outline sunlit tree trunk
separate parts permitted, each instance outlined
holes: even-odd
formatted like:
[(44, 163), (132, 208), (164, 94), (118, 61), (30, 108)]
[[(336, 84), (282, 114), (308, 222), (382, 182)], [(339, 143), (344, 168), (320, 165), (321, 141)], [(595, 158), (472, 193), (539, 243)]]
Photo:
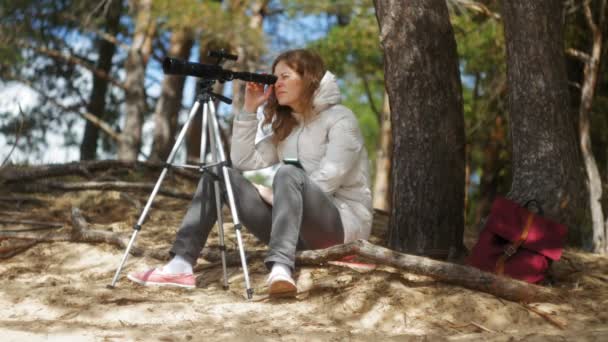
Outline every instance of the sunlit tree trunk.
[[(236, 47), (239, 57), (236, 66), (239, 69), (254, 72), (260, 57), (259, 55), (251, 53), (246, 44), (250, 44), (252, 42), (244, 42)], [(248, 27), (254, 31), (259, 31), (261, 37), (262, 35), (262, 27), (265, 14), (269, 1), (270, 0), (258, 0), (252, 2), (251, 9), (251, 15), (249, 19)], [(241, 109), (244, 103), (245, 86), (245, 82), (237, 80), (232, 82), (233, 90), (233, 108), (236, 110)], [(248, 8), (241, 7), (245, 4), (235, 4), (232, 10), (244, 12)]]
[[(181, 107), (185, 77), (183, 76), (165, 75), (162, 84), (162, 88), (160, 97), (157, 103), (154, 115), (154, 139), (150, 156), (150, 160), (155, 161), (164, 161), (168, 156), (174, 143), (177, 125), (178, 117)], [(184, 60), (188, 60), (193, 43), (193, 34), (191, 29), (187, 28), (177, 28), (173, 33), (170, 41), (169, 56)]]
[(546, 216), (568, 226), (571, 243), (582, 244), (583, 227), (587, 219), (588, 199), (585, 192), (583, 161), (577, 142), (574, 114), (569, 110), (570, 106), (565, 65), (563, 41), (562, 2), (551, 0), (512, 0), (503, 2), (503, 18), (505, 30), (507, 62), (508, 96), (508, 106), (512, 148), (512, 159), (513, 177), (509, 197), (522, 204), (529, 200), (534, 199), (540, 202)]
[(592, 150), (590, 126), (590, 114), (599, 73), (603, 42), (603, 35), (602, 33), (606, 15), (606, 0), (600, 1), (599, 20), (596, 22), (593, 18), (590, 3), (585, 1), (583, 8), (587, 22), (592, 34), (592, 46), (590, 55), (577, 51), (576, 56), (580, 57), (584, 63), (584, 78), (581, 92), (579, 114), (579, 133), (580, 145), (587, 174), (590, 208), (593, 228), (592, 241), (592, 248), (594, 252), (608, 254), (607, 232), (608, 226), (608, 222), (604, 222), (604, 217), (601, 204), (602, 194), (602, 183), (598, 167)]
[[(93, 76), (93, 85), (87, 108), (87, 112), (99, 117), (102, 121), (106, 119), (104, 115), (106, 102), (106, 95), (108, 87), (108, 81), (95, 73)], [(96, 153), (98, 144), (99, 132), (98, 126), (87, 120), (85, 126), (85, 130), (80, 147), (80, 160), (91, 160), (96, 159)], [(99, 39), (99, 52), (96, 67), (96, 69), (109, 75), (112, 65), (112, 59), (115, 53), (116, 47), (114, 43), (104, 39)], [(109, 5), (105, 18), (106, 22), (105, 27), (105, 31), (112, 36), (116, 36), (119, 29), (119, 21), (122, 10), (122, 1), (112, 1)]]
[(376, 0), (375, 5), (384, 52), (385, 82), (390, 101), (393, 145), (392, 177), (392, 207), (389, 232), (389, 246), (394, 249), (413, 254), (442, 258), (459, 256), (463, 248), (462, 241), (464, 226), (465, 147), (462, 91), (455, 40), (446, 4), (444, 0)]
[(118, 149), (118, 156), (119, 160), (133, 161), (137, 159), (141, 143), (141, 138), (144, 114), (147, 110), (145, 88), (144, 81), (147, 62), (152, 51), (152, 43), (156, 30), (156, 24), (154, 19), (151, 14), (151, 8), (152, 0), (131, 0), (130, 4), (135, 20), (135, 29), (133, 35), (133, 39), (125, 65), (125, 71), (126, 75), (125, 84), (126, 88), (125, 111), (125, 122), (121, 136)]
[(381, 121), (380, 142), (376, 154), (376, 164), (374, 185), (373, 204), (374, 208), (389, 211), (391, 210), (390, 173), (391, 168), (392, 150), (391, 120), (388, 94), (385, 92), (384, 96), (382, 113), (381, 114)]

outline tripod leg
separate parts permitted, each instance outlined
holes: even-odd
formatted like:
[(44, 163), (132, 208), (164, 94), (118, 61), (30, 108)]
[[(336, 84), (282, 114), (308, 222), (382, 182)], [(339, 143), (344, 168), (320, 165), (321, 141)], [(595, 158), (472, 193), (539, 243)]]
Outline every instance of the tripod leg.
[(207, 150), (206, 149), (207, 145), (207, 141), (208, 113), (208, 107), (205, 103), (203, 106), (202, 124), (201, 127), (201, 136), (200, 151), (200, 155), (199, 160), (200, 158), (200, 164), (204, 164)]
[(228, 196), (230, 206), (234, 224), (239, 250), (246, 286), (248, 299), (251, 299), (253, 295), (253, 290), (250, 284), (249, 275), (244, 248), (242, 240), (241, 231), (242, 225), (239, 220), (234, 199), (234, 195), (231, 183), (228, 172), (228, 168), (224, 166), (223, 169), (223, 177), (226, 185)]
[[(217, 220), (221, 260), (222, 260), (223, 278), (223, 287), (226, 291), (228, 288), (227, 270), (226, 259), (226, 250), (223, 225), (222, 206), (220, 184), (218, 180), (214, 181), (215, 196), (217, 212)], [(213, 161), (214, 163), (218, 161), (218, 153), (217, 149), (220, 142), (216, 141), (214, 134), (210, 134), (209, 140)], [(203, 126), (203, 132), (207, 132), (207, 128), (211, 131), (212, 127), (211, 126), (207, 127), (207, 120), (209, 107), (208, 103), (205, 103), (203, 109), (205, 126)], [(216, 173), (219, 174), (219, 167), (214, 167)]]
[[(237, 240), (245, 281), (248, 300), (251, 299), (253, 295), (253, 290), (250, 283), (249, 274), (242, 240), (241, 231), (242, 226), (240, 222), (235, 203), (233, 190), (227, 167), (223, 165), (222, 169), (224, 181), (228, 195), (228, 199), (233, 219)], [(226, 160), (219, 129), (219, 125), (216, 118), (214, 106), (212, 101), (209, 101), (210, 111), (209, 119), (215, 142), (216, 142), (216, 150), (219, 155), (220, 161), (224, 162)]]
[(200, 107), (200, 102), (196, 101), (192, 107), (187, 120), (181, 130), (169, 156), (167, 159), (167, 166), (164, 167), (146, 204), (137, 222), (134, 226), (132, 235), (111, 283), (108, 287), (114, 288), (131, 249), (138, 233), (146, 218), (153, 201), (156, 196), (167, 173), (170, 164), (172, 163), (190, 124)]
[(218, 229), (220, 249), (222, 265), (223, 273), (223, 286), (224, 290), (228, 289), (227, 267), (226, 258), (226, 249), (224, 236), (223, 221), (222, 213), (221, 192), (220, 194), (221, 189), (219, 181), (215, 181), (214, 184), (215, 189), (216, 201), (218, 223)]

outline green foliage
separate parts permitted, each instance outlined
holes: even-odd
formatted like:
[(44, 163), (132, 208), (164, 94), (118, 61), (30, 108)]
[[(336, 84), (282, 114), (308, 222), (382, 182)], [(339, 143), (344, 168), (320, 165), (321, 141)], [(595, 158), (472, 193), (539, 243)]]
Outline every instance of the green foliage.
[(466, 221), (469, 226), (475, 226), (480, 218), (486, 215), (489, 208), (479, 208), (480, 201), (490, 201), (493, 194), (506, 194), (510, 186), (510, 156), (508, 150), (507, 134), (500, 135), (495, 132), (497, 119), (502, 125), (503, 129), (507, 131), (506, 94), (506, 71), (504, 38), (502, 22), (490, 17), (468, 12), (453, 14), (451, 18), (457, 43), (463, 87), (463, 98), (467, 152), (467, 165), (470, 172), (467, 203)]
[(242, 47), (247, 50), (248, 55), (258, 56), (265, 52), (266, 42), (262, 31), (251, 27), (249, 11), (253, 1), (237, 1), (224, 4), (220, 1), (180, 0), (153, 0), (153, 13), (162, 23), (161, 27), (169, 31), (182, 28), (192, 29), (196, 37), (199, 37), (201, 41), (219, 41), (229, 43), (233, 52)]
[(310, 44), (310, 48), (316, 50), (323, 58), (328, 69), (337, 75), (342, 81), (343, 103), (350, 108), (358, 117), (370, 159), (374, 162), (377, 145), (379, 140), (379, 113), (382, 109), (384, 96), (383, 75), (383, 56), (378, 37), (378, 28), (372, 1), (326, 2), (326, 6), (316, 9), (340, 14), (344, 17), (348, 17), (348, 21), (333, 26), (326, 36)]

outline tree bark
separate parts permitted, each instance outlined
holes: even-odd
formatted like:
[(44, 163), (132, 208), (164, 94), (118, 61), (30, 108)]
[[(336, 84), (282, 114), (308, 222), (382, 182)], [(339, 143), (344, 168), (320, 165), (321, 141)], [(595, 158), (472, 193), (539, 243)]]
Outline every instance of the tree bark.
[(147, 109), (144, 79), (147, 62), (152, 51), (152, 41), (156, 31), (156, 25), (151, 13), (152, 0), (131, 0), (130, 3), (135, 15), (135, 30), (133, 36), (133, 40), (125, 65), (126, 81), (125, 122), (118, 148), (118, 159), (128, 161), (132, 161), (137, 160), (140, 148), (144, 113)]
[(412, 254), (443, 258), (452, 256), (457, 257), (463, 250), (465, 165), (464, 160), (465, 147), (463, 105), (456, 44), (445, 1), (439, 0), (426, 1), (418, 0), (405, 2), (394, 0), (376, 0), (375, 5), (384, 52), (385, 80), (390, 102), (393, 145), (392, 178), (392, 211), (390, 223), (389, 244), (391, 248)]
[[(165, 161), (170, 153), (172, 147), (174, 143), (179, 113), (181, 109), (181, 105), (185, 80), (185, 76), (165, 75), (162, 84), (162, 88), (160, 97), (158, 101), (154, 115), (154, 139), (150, 159), (151, 161), (156, 162)], [(190, 51), (194, 43), (191, 29), (187, 28), (178, 28), (173, 32), (170, 43), (169, 55), (176, 58), (187, 60), (190, 55)]]
[(547, 217), (568, 226), (570, 243), (582, 245), (583, 226), (588, 218), (588, 200), (585, 195), (583, 162), (577, 142), (574, 114), (569, 110), (570, 106), (565, 65), (563, 41), (562, 2), (551, 0), (528, 1), (524, 0), (503, 1), (503, 14), (506, 44), (508, 92), (508, 104), (512, 149), (512, 163), (513, 175), (509, 197), (522, 204), (531, 199), (539, 201)]
[[(93, 86), (86, 112), (90, 113), (104, 121), (106, 119), (104, 114), (106, 102), (105, 100), (108, 87), (108, 83), (107, 79), (99, 77), (97, 74), (93, 74)], [(80, 147), (80, 160), (92, 160), (96, 159), (97, 144), (99, 136), (99, 126), (87, 119), (85, 126), (85, 132)], [(109, 74), (112, 66), (112, 59), (115, 53), (116, 48), (115, 44), (101, 37), (98, 41), (99, 47), (99, 54), (97, 62), (96, 69), (103, 71), (105, 74)], [(106, 16), (105, 32), (113, 36), (116, 35), (119, 29), (119, 21), (122, 10), (122, 1), (114, 1), (110, 3)]]
[(390, 184), (392, 152), (391, 117), (388, 95), (385, 91), (384, 97), (383, 108), (381, 116), (381, 123), (380, 142), (377, 150), (373, 200), (373, 207), (379, 209), (389, 212), (391, 209), (391, 197)]

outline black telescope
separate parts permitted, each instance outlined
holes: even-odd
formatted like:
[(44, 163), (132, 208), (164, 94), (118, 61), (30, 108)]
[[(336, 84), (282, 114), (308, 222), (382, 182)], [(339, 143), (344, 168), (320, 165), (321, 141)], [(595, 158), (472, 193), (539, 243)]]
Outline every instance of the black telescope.
[(273, 84), (277, 81), (277, 76), (266, 74), (259, 74), (247, 72), (235, 72), (224, 69), (218, 65), (206, 64), (191, 62), (173, 58), (165, 57), (162, 64), (163, 70), (165, 74), (192, 76), (211, 80), (228, 81), (235, 79), (239, 79), (245, 81), (266, 84)]

